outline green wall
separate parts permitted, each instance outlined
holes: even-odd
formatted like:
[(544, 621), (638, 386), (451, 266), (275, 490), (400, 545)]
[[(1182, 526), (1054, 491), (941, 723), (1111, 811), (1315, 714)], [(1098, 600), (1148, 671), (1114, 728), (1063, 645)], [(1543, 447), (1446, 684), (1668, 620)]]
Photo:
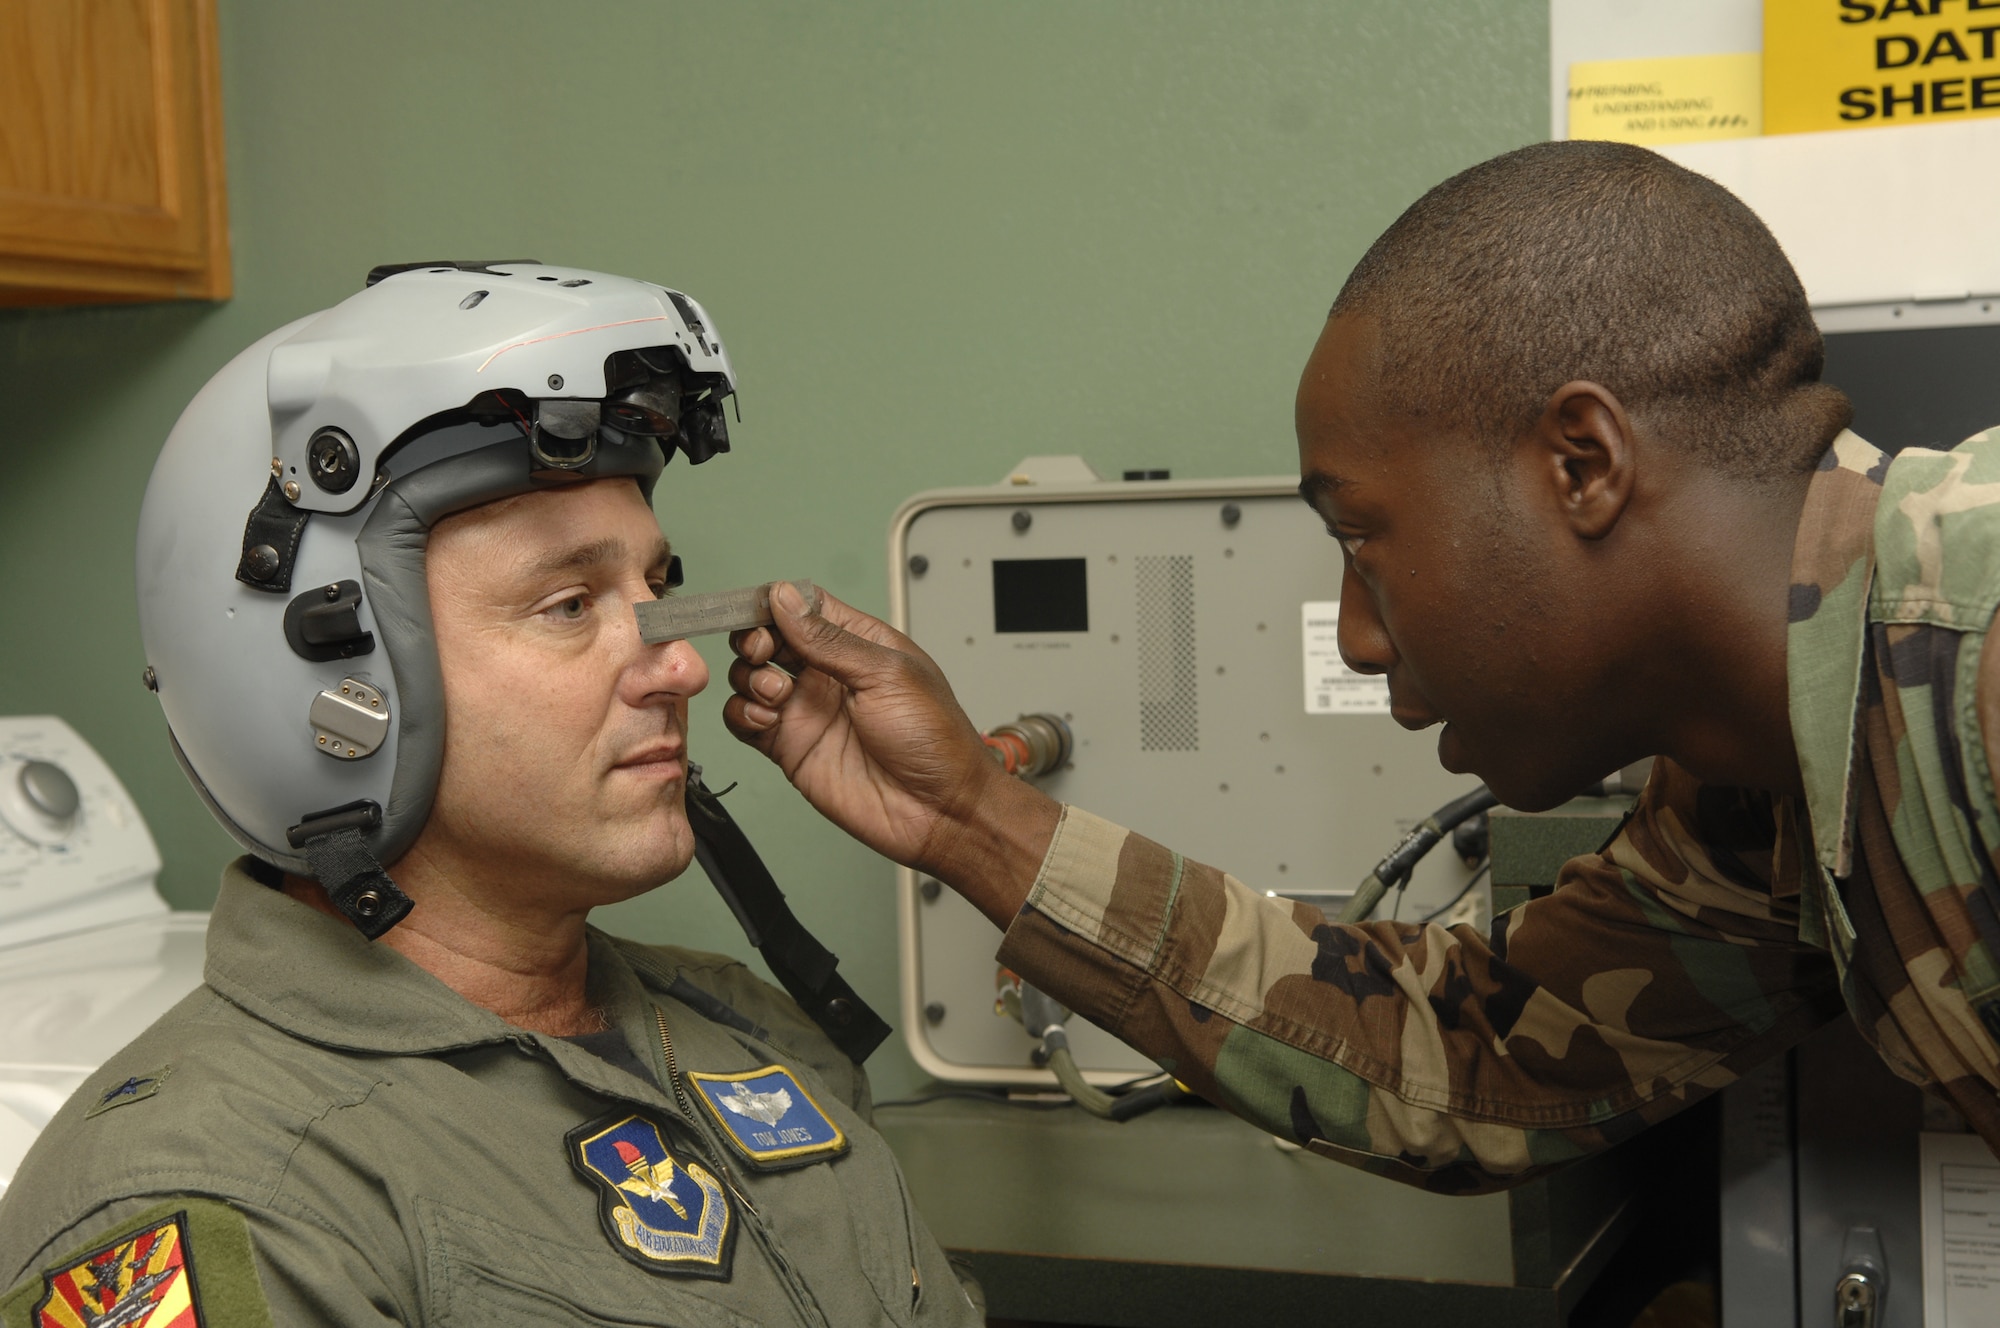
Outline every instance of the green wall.
[[(338, 301), (379, 261), (524, 255), (661, 280), (696, 293), (726, 332), (742, 381), (737, 452), (697, 471), (676, 465), (659, 489), (660, 516), (701, 589), (807, 574), (866, 608), (885, 610), (885, 524), (899, 500), (925, 487), (992, 482), (1023, 454), (1078, 451), (1104, 472), (1164, 465), (1180, 477), (1272, 473), (1292, 467), (1291, 395), (1299, 367), (1341, 278), (1371, 237), (1427, 186), (1464, 165), (1540, 137), (1547, 123), (1547, 6), (1540, 0), (1215, 2), (726, 4), (220, 0), (236, 297), (226, 304), (0, 313), (0, 711), (62, 714), (102, 752), (134, 791), (163, 851), (162, 891), (177, 907), (206, 907), (230, 848), (174, 769), (158, 710), (141, 686), (131, 567), (133, 525), (153, 456), (184, 401), (234, 352), (277, 324)], [(814, 818), (772, 771), (721, 731), (716, 691), (695, 703), (694, 750), (722, 781), (744, 781), (731, 806), (865, 996), (893, 1013), (896, 977), (891, 869)], [(606, 918), (630, 935), (740, 951), (742, 937), (696, 873)], [(881, 1091), (901, 1092), (917, 1074), (895, 1041), (873, 1063)]]

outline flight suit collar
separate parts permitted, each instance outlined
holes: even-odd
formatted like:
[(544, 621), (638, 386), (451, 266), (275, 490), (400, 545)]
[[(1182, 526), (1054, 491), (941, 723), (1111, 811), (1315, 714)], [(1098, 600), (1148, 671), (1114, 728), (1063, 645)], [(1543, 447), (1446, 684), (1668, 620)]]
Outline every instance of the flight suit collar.
[[(645, 1083), (567, 1040), (525, 1030), (470, 1002), (393, 948), (366, 940), (350, 926), (252, 878), (241, 859), (226, 869), (210, 922), (204, 976), (210, 988), (251, 1015), (305, 1041), (340, 1050), (393, 1055), (434, 1055), (507, 1042), (552, 1058), (569, 1078), (591, 1090), (657, 1106), (665, 1102), (656, 1085)], [(589, 935), (591, 996), (631, 1041), (649, 1026), (649, 995), (642, 980), (608, 937), (592, 929)], [(634, 1041), (643, 1056), (647, 1041)]]
[(1852, 868), (1857, 732), (1862, 701), (1869, 595), (1874, 569), (1873, 526), (1890, 458), (1851, 431), (1843, 431), (1822, 456), (1808, 488), (1796, 535), (1788, 608), (1787, 665), (1790, 717), (1804, 784), (1817, 861), (1834, 877), (1846, 877)]

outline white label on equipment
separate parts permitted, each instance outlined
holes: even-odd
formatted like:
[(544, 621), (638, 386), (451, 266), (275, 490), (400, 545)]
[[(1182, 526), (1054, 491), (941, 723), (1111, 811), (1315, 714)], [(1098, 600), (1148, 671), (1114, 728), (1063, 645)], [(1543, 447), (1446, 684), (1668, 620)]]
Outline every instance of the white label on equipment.
[(1342, 714), (1387, 713), (1391, 705), (1385, 677), (1360, 674), (1348, 668), (1340, 657), (1337, 642), (1339, 601), (1303, 602), (1302, 607), (1302, 631), (1305, 711), (1310, 714)]
[(1977, 1135), (1926, 1133), (1920, 1136), (1923, 1198), (1922, 1233), (1924, 1260), (1924, 1322), (1927, 1328), (1970, 1328), (2000, 1323), (2000, 1166)]

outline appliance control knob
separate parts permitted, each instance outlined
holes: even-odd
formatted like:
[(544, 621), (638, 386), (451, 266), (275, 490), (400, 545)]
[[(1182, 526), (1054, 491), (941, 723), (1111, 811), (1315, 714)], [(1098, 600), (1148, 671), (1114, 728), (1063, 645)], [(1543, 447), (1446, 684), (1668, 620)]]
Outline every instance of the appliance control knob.
[(80, 805), (79, 790), (71, 777), (59, 765), (41, 760), (28, 760), (19, 768), (18, 779), (20, 792), (31, 807), (56, 822), (67, 822), (74, 817)]

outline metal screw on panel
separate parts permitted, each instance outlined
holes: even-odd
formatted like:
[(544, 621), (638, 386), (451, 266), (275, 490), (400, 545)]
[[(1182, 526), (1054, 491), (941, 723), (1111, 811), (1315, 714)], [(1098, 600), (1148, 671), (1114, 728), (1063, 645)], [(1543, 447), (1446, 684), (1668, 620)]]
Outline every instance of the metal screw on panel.
[(287, 500), (296, 503), (299, 499), (301, 491), (299, 484), (295, 481), (287, 481), (282, 488)]
[(142, 683), (149, 692), (157, 693), (159, 689), (157, 673), (153, 667), (149, 665), (144, 668), (142, 675)]
[(564, 386), (564, 378), (559, 374), (551, 374), (547, 380), (549, 389), (553, 391), (560, 391)]
[(920, 894), (925, 902), (933, 902), (940, 897), (942, 888), (941, 883), (933, 878), (924, 878), (920, 884)]
[(1014, 529), (1018, 532), (1026, 532), (1033, 523), (1033, 515), (1025, 509), (1017, 509), (1012, 513), (1011, 522)]
[(1223, 524), (1227, 527), (1233, 528), (1239, 523), (1242, 514), (1239, 506), (1233, 502), (1224, 504), (1220, 510), (1220, 516)]
[(921, 577), (928, 571), (929, 561), (925, 555), (917, 554), (911, 556), (908, 561), (908, 569), (913, 576)]
[(927, 1022), (932, 1025), (936, 1025), (942, 1022), (946, 1015), (946, 1008), (941, 1002), (929, 1002), (924, 1009), (924, 1015)]

